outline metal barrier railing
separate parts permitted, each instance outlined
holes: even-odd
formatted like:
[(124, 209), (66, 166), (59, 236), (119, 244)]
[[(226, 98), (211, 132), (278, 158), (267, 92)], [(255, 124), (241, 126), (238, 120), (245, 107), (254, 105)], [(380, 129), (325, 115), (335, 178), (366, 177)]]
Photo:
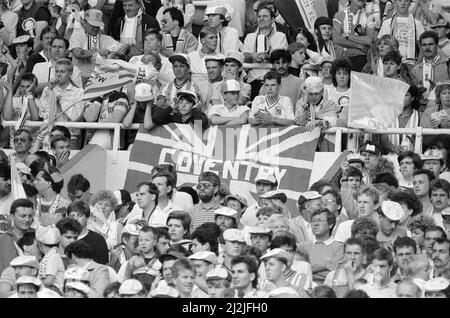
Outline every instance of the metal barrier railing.
[[(361, 134), (365, 133), (370, 134), (403, 134), (414, 135), (416, 139), (415, 146), (415, 153), (422, 153), (422, 140), (424, 135), (450, 134), (450, 129), (434, 129), (418, 127), (419, 128), (389, 128), (385, 130), (371, 129), (358, 129), (342, 127), (333, 127), (324, 131), (325, 134), (335, 135), (335, 152), (339, 153), (342, 146), (342, 134), (345, 133)], [(133, 124), (129, 127), (125, 127), (123, 124), (115, 123), (76, 122), (57, 122), (56, 124), (64, 126), (68, 128), (87, 129), (103, 130), (105, 129), (114, 131), (112, 149), (113, 159), (113, 163), (117, 162), (120, 140), (120, 131), (123, 129), (137, 130), (139, 128), (139, 124)], [(27, 121), (25, 127), (41, 127), (43, 122), (39, 121)], [(5, 121), (1, 124), (5, 127), (14, 127), (17, 121)]]

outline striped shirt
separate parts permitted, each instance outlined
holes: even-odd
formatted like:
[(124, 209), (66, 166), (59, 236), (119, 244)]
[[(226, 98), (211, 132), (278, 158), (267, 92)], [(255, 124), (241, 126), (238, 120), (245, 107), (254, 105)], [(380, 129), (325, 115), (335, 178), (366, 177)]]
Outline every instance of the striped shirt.
[(204, 223), (209, 222), (215, 222), (215, 213), (214, 213), (217, 209), (221, 207), (216, 201), (212, 206), (208, 207), (205, 207), (203, 202), (201, 202), (196, 205), (195, 205), (193, 209), (189, 210), (188, 212), (191, 218), (191, 233), (198, 227)]

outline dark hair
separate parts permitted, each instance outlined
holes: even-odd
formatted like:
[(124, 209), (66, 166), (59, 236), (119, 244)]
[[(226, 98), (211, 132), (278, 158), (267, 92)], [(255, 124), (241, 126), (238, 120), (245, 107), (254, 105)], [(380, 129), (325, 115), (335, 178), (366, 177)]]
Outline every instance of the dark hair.
[[(36, 80), (36, 85), (37, 83), (37, 79), (35, 75), (33, 73), (27, 72), (28, 73), (23, 73), (19, 80), (19, 83), (23, 81), (25, 81), (32, 82)], [(29, 133), (30, 135), (32, 134), (30, 133)]]
[(397, 188), (399, 186), (397, 178), (392, 174), (389, 172), (383, 172), (378, 174), (376, 174), (374, 179), (373, 184), (381, 184), (383, 183), (388, 185), (389, 186)]
[(279, 248), (282, 246), (286, 245), (290, 247), (295, 251), (297, 248), (296, 239), (294, 235), (286, 233), (286, 234), (276, 236), (273, 239), (270, 243), (270, 249)]
[(18, 207), (29, 208), (34, 209), (34, 205), (33, 202), (27, 199), (20, 198), (13, 201), (10, 207), (10, 214), (13, 215), (14, 215)]
[(195, 239), (203, 245), (209, 242), (210, 250), (217, 255), (219, 254), (218, 249), (219, 244), (218, 239), (220, 235), (220, 227), (216, 224), (212, 222), (206, 222), (201, 225), (193, 232), (191, 236), (191, 240)]
[(399, 203), (400, 204), (404, 203), (407, 207), (407, 208), (412, 210), (411, 218), (421, 213), (423, 208), (423, 205), (411, 189), (407, 189), (399, 191), (395, 191), (389, 194), (388, 197), (391, 200)]
[(276, 49), (272, 51), (270, 55), (270, 63), (274, 64), (277, 61), (281, 59), (289, 63), (292, 61), (292, 57), (291, 53), (287, 50), (283, 49)]
[(343, 297), (344, 298), (370, 298), (367, 294), (367, 293), (362, 290), (356, 289), (352, 289), (348, 291), (347, 291)]
[(254, 258), (248, 255), (241, 255), (231, 259), (231, 268), (236, 265), (242, 263), (246, 264), (248, 272), (251, 273), (255, 274), (255, 278), (252, 282), (252, 288), (256, 288), (258, 284), (258, 277), (259, 279), (258, 270), (258, 262), (255, 261)]
[(218, 186), (220, 188), (221, 185), (220, 178), (216, 173), (209, 171), (202, 172), (198, 179), (200, 183), (200, 180), (208, 179), (212, 179), (211, 184), (212, 182), (214, 186)]
[(443, 179), (435, 179), (430, 183), (429, 190), (429, 195), (431, 198), (432, 191), (435, 190), (441, 189), (445, 191), (449, 197), (450, 195), (450, 183), (447, 181)]
[(324, 188), (327, 186), (334, 188), (330, 181), (321, 179), (322, 180), (317, 181), (310, 186), (309, 191), (317, 191), (318, 193), (322, 193)]
[(51, 145), (51, 149), (55, 149), (56, 143), (62, 141), (69, 143), (70, 143), (70, 139), (69, 139), (65, 136), (56, 136), (50, 139), (52, 140), (50, 141)]
[(171, 164), (160, 164), (155, 166), (154, 166), (151, 171), (151, 175), (153, 175), (160, 172), (166, 172), (166, 171), (173, 175), (174, 183), (177, 184), (177, 174), (175, 166)]
[[(162, 34), (156, 29), (152, 28), (148, 29), (147, 28), (144, 32), (144, 40), (147, 36), (151, 35), (155, 35), (155, 36), (159, 42), (162, 42), (163, 38)], [(180, 26), (181, 28), (184, 26)]]
[(71, 139), (71, 134), (68, 128), (64, 126), (59, 125), (55, 125), (51, 130), (51, 132), (55, 131), (59, 131), (63, 133), (65, 137), (66, 136), (69, 139)]
[(190, 260), (186, 259), (177, 259), (177, 261), (173, 264), (172, 269), (172, 276), (173, 278), (177, 278), (180, 273), (181, 270), (188, 270), (193, 272), (194, 273), (195, 273), (195, 269), (193, 264), (192, 264)]
[(336, 74), (338, 70), (342, 69), (348, 73), (349, 74), (349, 78), (348, 87), (350, 87), (350, 82), (351, 66), (350, 62), (346, 59), (338, 59), (333, 62), (331, 68), (331, 73), (333, 86), (337, 87), (337, 85)]
[(344, 253), (347, 247), (347, 246), (354, 245), (358, 245), (363, 251), (363, 244), (361, 239), (353, 237), (351, 237), (345, 241), (344, 248)]
[(42, 31), (40, 35), (40, 39), (41, 41), (43, 40), (43, 36), (48, 33), (54, 33), (57, 37), (58, 35), (58, 33), (56, 29), (50, 26), (46, 27), (45, 27)]
[(155, 196), (155, 201), (154, 201), (155, 206), (158, 205), (158, 201), (159, 191), (155, 184), (151, 182), (141, 182), (137, 184), (136, 189), (138, 189), (141, 187), (147, 185), (149, 189), (147, 191), (148, 193), (156, 195)]
[(80, 233), (82, 228), (81, 227), (80, 223), (74, 219), (70, 218), (65, 218), (60, 220), (56, 223), (56, 227), (57, 227), (61, 235), (62, 235), (70, 231), (78, 234)]
[(10, 166), (5, 164), (0, 164), (0, 178), (6, 179), (4, 180), (6, 181), (11, 180), (11, 173)]
[(293, 42), (289, 44), (287, 49), (292, 56), (295, 52), (296, 52), (304, 48), (306, 53), (306, 47), (303, 43), (297, 42)]
[(404, 159), (409, 157), (410, 158), (413, 160), (414, 168), (417, 169), (421, 169), (423, 165), (422, 161), (419, 155), (416, 153), (412, 151), (404, 151), (399, 154), (397, 160), (399, 164)]
[(448, 250), (450, 254), (450, 241), (446, 238), (437, 238), (433, 244), (433, 246), (436, 244), (445, 244), (445, 242), (448, 246)]
[(178, 188), (178, 192), (182, 192), (186, 193), (192, 197), (193, 204), (195, 205), (199, 202), (199, 198), (197, 193), (192, 187), (186, 186), (180, 186), (182, 187)]
[(317, 17), (317, 18), (314, 23), (314, 30), (315, 30), (319, 45), (318, 50), (321, 53), (324, 47), (327, 53), (330, 53), (327, 48), (324, 41), (320, 30), (320, 26), (323, 25), (329, 25), (333, 28), (333, 24), (331, 20), (331, 19), (325, 16), (320, 16), (322, 17)]
[(432, 38), (435, 44), (438, 45), (439, 41), (439, 38), (436, 32), (432, 31), (426, 31), (422, 33), (419, 38), (419, 44), (421, 44), (422, 40), (428, 38)]
[(272, 18), (273, 20), (275, 17), (275, 13), (270, 6), (266, 4), (267, 5), (259, 5), (257, 9), (256, 10), (256, 15), (258, 15), (258, 14), (261, 10), (265, 9), (269, 11)]
[[(311, 215), (311, 218), (317, 215), (319, 215), (323, 213), (326, 213), (327, 221), (328, 225), (332, 225), (329, 231), (330, 236), (332, 232), (334, 227), (336, 224), (336, 215), (325, 208), (322, 208), (321, 210), (313, 212)], [(273, 240), (272, 241), (273, 243)]]
[(393, 263), (393, 258), (392, 253), (388, 250), (384, 248), (380, 248), (373, 253), (373, 258), (377, 260), (382, 261), (386, 260), (390, 267)]
[(23, 187), (27, 198), (36, 196), (38, 194), (38, 190), (32, 185), (25, 183), (23, 183)]
[(267, 80), (276, 80), (278, 84), (281, 84), (281, 75), (274, 71), (270, 71), (266, 73), (263, 78), (263, 82), (265, 82)]
[(413, 176), (424, 174), (428, 177), (428, 180), (430, 184), (435, 178), (434, 173), (431, 171), (427, 169), (419, 169), (415, 171), (414, 170)]
[(397, 253), (397, 249), (399, 248), (412, 247), (415, 255), (417, 252), (417, 247), (416, 243), (412, 238), (406, 237), (399, 237), (394, 241), (393, 248), (393, 249), (396, 255)]
[(177, 219), (181, 221), (182, 225), (184, 230), (187, 230), (186, 235), (185, 233), (184, 238), (189, 238), (190, 236), (190, 228), (191, 218), (189, 214), (187, 212), (183, 211), (173, 211), (168, 215), (166, 223), (167, 225), (171, 218), (172, 219)]
[(86, 259), (93, 259), (95, 252), (92, 246), (84, 241), (82, 240), (78, 240), (71, 243), (66, 247), (65, 252), (65, 253), (70, 260), (74, 254), (77, 258)]
[[(34, 152), (34, 155), (38, 156), (38, 158), (44, 161), (49, 165), (52, 166), (56, 166), (56, 158), (52, 155), (45, 151), (41, 150)], [(41, 168), (46, 169), (45, 166), (45, 164), (44, 164), (40, 166)], [(36, 173), (36, 176), (40, 169), (36, 170), (35, 171), (35, 175)], [(36, 162), (36, 160), (32, 162)], [(31, 166), (30, 164), (30, 168), (31, 170)]]
[[(42, 172), (42, 178), (46, 181), (51, 183), (51, 187), (54, 192), (56, 193), (60, 193), (62, 189), (64, 184), (64, 180), (62, 179), (61, 181), (57, 182), (54, 181), (50, 174), (51, 173), (56, 172), (51, 170), (50, 169), (52, 167), (49, 167), (49, 170), (50, 171), (48, 171), (44, 169), (40, 170), (38, 174), (41, 172)], [(54, 168), (52, 169), (57, 169), (55, 168)]]
[(402, 57), (401, 56), (397, 51), (393, 50), (391, 51), (389, 51), (386, 55), (382, 57), (382, 62), (385, 63), (391, 61), (392, 61), (396, 64), (400, 66), (402, 61)]
[(71, 177), (67, 185), (67, 190), (69, 193), (73, 193), (78, 190), (85, 192), (89, 190), (90, 188), (90, 182), (81, 174), (76, 174)]
[(24, 246), (29, 246), (33, 245), (36, 240), (34, 231), (27, 231), (29, 232), (25, 232), (23, 236), (17, 241), (17, 245), (21, 248), (22, 252), (24, 250)]
[(423, 93), (419, 90), (418, 86), (414, 85), (410, 85), (408, 92), (410, 95), (412, 99), (411, 104), (411, 108), (415, 110), (419, 109), (421, 105), (420, 104), (421, 97)]
[(351, 237), (355, 237), (358, 232), (365, 230), (369, 231), (373, 231), (375, 236), (378, 232), (378, 226), (376, 222), (371, 218), (367, 217), (359, 217), (352, 223), (351, 230)]
[(177, 21), (180, 28), (183, 28), (184, 26), (184, 17), (182, 12), (176, 8), (175, 7), (171, 7), (166, 9), (163, 11), (163, 14), (169, 13), (172, 19), (172, 20)]
[[(154, 229), (156, 230), (155, 231), (156, 235), (155, 241), (157, 241), (161, 238), (165, 238), (169, 240), (170, 240), (170, 236), (168, 230), (166, 228), (158, 227)], [(126, 234), (128, 233), (123, 233)]]
[[(178, 252), (187, 257), (191, 254), (190, 253), (183, 245), (179, 244), (174, 244), (170, 246), (166, 253), (173, 252)], [(176, 259), (176, 258), (172, 256), (172, 259)]]
[(296, 39), (299, 33), (300, 35), (300, 33), (308, 40), (309, 46), (306, 48), (309, 49), (312, 51), (317, 52), (317, 45), (314, 37), (310, 31), (306, 28), (300, 28), (297, 33), (295, 37)]
[(157, 177), (165, 177), (166, 179), (166, 186), (170, 186), (172, 187), (171, 191), (167, 194), (167, 196), (169, 200), (172, 199), (173, 195), (173, 190), (174, 190), (176, 185), (174, 182), (173, 175), (167, 171), (168, 172), (160, 172), (155, 175), (152, 176), (152, 180), (153, 180)]
[(311, 298), (337, 298), (336, 294), (332, 287), (331, 287), (327, 285), (319, 285), (314, 288), (311, 294)]
[(120, 289), (121, 283), (119, 282), (113, 282), (106, 287), (103, 292), (103, 297), (106, 298), (108, 294), (113, 293), (118, 293), (119, 289)]
[(353, 166), (349, 166), (347, 172), (347, 177), (359, 177), (360, 181), (362, 181), (363, 175), (361, 171), (357, 168)]
[(411, 231), (418, 229), (425, 233), (426, 229), (430, 226), (435, 225), (434, 219), (432, 217), (428, 217), (422, 214), (420, 214), (410, 219), (407, 224), (407, 228)]
[[(70, 45), (69, 41), (66, 38), (62, 37), (57, 37), (53, 39), (51, 43), (52, 46), (55, 40), (63, 41), (65, 45), (65, 48), (68, 49)], [(44, 33), (41, 33), (41, 37), (42, 35)]]
[(442, 227), (435, 225), (431, 225), (427, 227), (426, 227), (424, 235), (425, 234), (426, 236), (426, 233), (431, 232), (440, 232), (441, 234), (441, 238), (447, 238), (447, 234), (445, 232), (442, 228)]
[(67, 209), (67, 214), (69, 214), (74, 211), (79, 213), (83, 213), (88, 219), (90, 216), (90, 209), (88, 204), (83, 201), (75, 201), (70, 204)]

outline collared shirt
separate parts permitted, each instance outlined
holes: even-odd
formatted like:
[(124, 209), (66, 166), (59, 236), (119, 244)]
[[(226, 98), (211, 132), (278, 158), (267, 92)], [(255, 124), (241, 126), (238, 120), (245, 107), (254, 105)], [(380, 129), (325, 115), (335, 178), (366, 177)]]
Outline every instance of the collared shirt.
[[(289, 97), (291, 100), (292, 105), (296, 105), (302, 94), (302, 89), (298, 89), (303, 85), (304, 80), (299, 78), (299, 77), (289, 74), (288, 75), (281, 78), (281, 83), (280, 88), (279, 95)], [(260, 90), (259, 95), (265, 95), (266, 93), (265, 86), (263, 85)]]
[(250, 111), (250, 109), (246, 106), (242, 106), (236, 105), (231, 108), (231, 109), (224, 105), (225, 104), (219, 104), (221, 105), (216, 105), (212, 106), (209, 112), (208, 117), (210, 118), (214, 115), (216, 115), (220, 117), (239, 117), (246, 112)]
[(285, 119), (289, 119), (294, 120), (295, 117), (292, 103), (290, 98), (286, 96), (279, 96), (275, 103), (270, 104), (266, 96), (259, 95), (255, 97), (252, 103), (251, 112), (250, 110), (249, 118), (255, 118), (256, 113), (260, 110), (264, 110), (269, 112), (272, 116)]
[(157, 225), (161, 225), (165, 226), (166, 224), (167, 219), (168, 215), (173, 211), (180, 210), (182, 209), (171, 201), (173, 200), (169, 200), (168, 203), (164, 209), (161, 209), (159, 205), (157, 206), (151, 215), (149, 219), (149, 224)]
[(335, 241), (333, 237), (331, 237), (325, 241), (318, 241), (315, 236), (312, 240), (313, 245), (314, 244), (318, 244), (321, 245), (319, 244), (329, 245), (333, 243)]
[(295, 235), (297, 242), (304, 242), (313, 240), (314, 236), (313, 232), (312, 231), (310, 223), (305, 220), (301, 215), (300, 215), (296, 217), (288, 220), (289, 226), (294, 235)]
[(214, 204), (208, 207), (205, 207), (204, 202), (200, 201), (201, 202), (194, 206), (194, 208), (189, 211), (188, 212), (191, 217), (191, 233), (198, 227), (202, 224), (208, 222), (215, 222), (215, 211), (222, 206), (216, 202), (214, 202)]

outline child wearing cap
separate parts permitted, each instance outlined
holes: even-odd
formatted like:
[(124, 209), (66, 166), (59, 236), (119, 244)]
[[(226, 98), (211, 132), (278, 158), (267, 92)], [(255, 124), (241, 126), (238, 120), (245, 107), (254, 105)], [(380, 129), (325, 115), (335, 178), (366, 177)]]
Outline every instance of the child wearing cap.
[(17, 294), (18, 298), (38, 298), (38, 292), (41, 288), (42, 284), (40, 280), (34, 277), (30, 276), (22, 276), (17, 280), (16, 284)]
[(212, 269), (206, 274), (206, 281), (208, 289), (208, 294), (209, 298), (224, 298), (225, 291), (231, 286), (230, 282), (231, 276), (223, 267), (219, 266)]
[(208, 118), (205, 113), (204, 114), (198, 106), (197, 99), (196, 91), (188, 90), (182, 90), (177, 93), (178, 98), (176, 105), (177, 111), (172, 113), (169, 121), (175, 123), (196, 125), (194, 124), (201, 120), (202, 130), (206, 130), (209, 126), (209, 122)]
[(227, 51), (225, 58), (223, 76), (224, 80), (228, 80), (233, 79), (238, 81), (240, 85), (240, 91), (239, 96), (238, 105), (247, 105), (250, 99), (251, 93), (251, 86), (244, 81), (246, 74), (243, 68), (244, 61), (245, 57), (241, 52), (237, 51), (233, 51), (229, 50), (231, 51)]

